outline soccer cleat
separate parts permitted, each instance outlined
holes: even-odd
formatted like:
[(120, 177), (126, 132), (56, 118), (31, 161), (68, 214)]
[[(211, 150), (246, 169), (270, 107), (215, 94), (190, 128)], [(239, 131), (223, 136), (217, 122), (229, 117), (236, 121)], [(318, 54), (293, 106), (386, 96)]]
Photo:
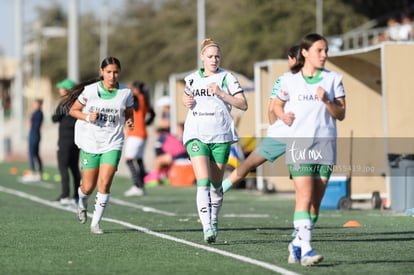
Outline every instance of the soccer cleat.
[(297, 246), (294, 246), (291, 241), (288, 246), (289, 255), (288, 259), (288, 263), (291, 264), (297, 264), (301, 262), (301, 247)]
[(82, 208), (78, 208), (77, 216), (79, 221), (81, 224), (85, 224), (87, 220), (87, 210)]
[(214, 223), (212, 223), (212, 228), (211, 228), (213, 232), (215, 240), (217, 238), (218, 234), (218, 223), (216, 222)]
[(92, 226), (90, 228), (91, 233), (96, 234), (102, 234), (104, 233), (103, 229), (100, 228), (99, 223), (98, 225)]
[(208, 243), (212, 243), (215, 242), (215, 236), (213, 230), (210, 228), (209, 228), (204, 231), (204, 241)]
[(320, 262), (323, 260), (323, 256), (321, 255), (316, 254), (313, 250), (308, 251), (301, 259), (300, 261), (302, 266), (311, 266)]
[(134, 185), (135, 186), (133, 186), (125, 192), (124, 191), (124, 196), (128, 197), (137, 196), (144, 196), (145, 194), (145, 192), (143, 188), (138, 188), (138, 187)]
[(59, 203), (64, 206), (72, 205), (76, 203), (74, 199), (68, 197), (66, 198), (61, 198), (59, 199)]

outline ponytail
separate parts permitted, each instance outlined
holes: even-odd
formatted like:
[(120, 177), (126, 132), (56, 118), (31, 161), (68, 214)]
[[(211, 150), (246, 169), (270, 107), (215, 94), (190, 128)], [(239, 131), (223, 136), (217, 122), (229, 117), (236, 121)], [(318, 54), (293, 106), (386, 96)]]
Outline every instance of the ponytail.
[(102, 80), (102, 77), (98, 77), (80, 83), (76, 85), (71, 89), (68, 92), (68, 96), (63, 100), (62, 105), (65, 109), (66, 107), (68, 111), (69, 110), (77, 99), (84, 89), (84, 87), (91, 84)]

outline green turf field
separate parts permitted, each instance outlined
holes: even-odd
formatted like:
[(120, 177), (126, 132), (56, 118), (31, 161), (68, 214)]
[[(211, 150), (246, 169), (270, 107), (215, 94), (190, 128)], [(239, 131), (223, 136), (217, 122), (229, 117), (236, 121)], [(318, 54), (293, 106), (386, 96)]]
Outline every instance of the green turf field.
[[(9, 274), (205, 274), (257, 274), (414, 274), (414, 218), (384, 210), (322, 211), (313, 235), (313, 248), (326, 258), (318, 266), (306, 267), (287, 264), (287, 245), (291, 241), (293, 197), (279, 194), (261, 194), (239, 190), (227, 192), (221, 214), (218, 241), (210, 245), (203, 242), (203, 236), (196, 212), (195, 201), (195, 188), (175, 188), (164, 186), (147, 188), (147, 196), (127, 198), (122, 193), (130, 187), (128, 178), (116, 177), (112, 188), (111, 199), (101, 224), (105, 232), (104, 236), (89, 233), (89, 222), (83, 226), (77, 222), (73, 208), (60, 206), (53, 201), (60, 193), (60, 183), (53, 181), (53, 176), (58, 173), (54, 167), (46, 167), (46, 172), (50, 174), (50, 182), (25, 184), (18, 182), (17, 178), (28, 164), (22, 163), (0, 163), (0, 213), (1, 217), (0, 238), (0, 274)], [(344, 224), (352, 219), (361, 222), (361, 227), (344, 228)], [(18, 168), (18, 175), (12, 175), (9, 170), (13, 167)], [(94, 197), (89, 200), (91, 214)]]

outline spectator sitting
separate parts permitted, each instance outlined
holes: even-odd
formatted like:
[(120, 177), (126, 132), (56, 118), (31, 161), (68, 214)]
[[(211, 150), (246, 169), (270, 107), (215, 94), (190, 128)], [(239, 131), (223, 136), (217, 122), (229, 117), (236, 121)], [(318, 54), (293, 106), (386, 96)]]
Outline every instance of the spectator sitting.
[(412, 27), (411, 19), (408, 15), (404, 14), (403, 14), (401, 18), (401, 25), (399, 31), (399, 39), (403, 41), (408, 41), (412, 40), (413, 36), (412, 34), (413, 30), (413, 25)]
[(168, 129), (162, 128), (157, 129), (158, 138), (155, 145), (155, 153), (156, 155), (152, 171), (147, 174), (144, 178), (144, 183), (154, 182), (159, 183), (163, 169), (167, 169), (168, 170), (176, 160), (181, 159), (188, 159), (188, 155), (186, 149), (183, 144), (180, 138), (169, 133)]
[(393, 41), (397, 41), (400, 40), (400, 23), (398, 22), (396, 17), (392, 16), (387, 21), (387, 29), (385, 33), (386, 39), (387, 40)]

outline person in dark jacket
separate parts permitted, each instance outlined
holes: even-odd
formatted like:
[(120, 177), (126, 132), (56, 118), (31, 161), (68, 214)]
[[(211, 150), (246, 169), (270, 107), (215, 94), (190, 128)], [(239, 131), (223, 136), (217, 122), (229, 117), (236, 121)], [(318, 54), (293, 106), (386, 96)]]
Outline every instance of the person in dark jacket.
[[(59, 130), (57, 152), (58, 167), (61, 177), (61, 182), (62, 190), (60, 195), (57, 200), (63, 205), (75, 204), (78, 200), (78, 190), (80, 183), (81, 177), (79, 165), (79, 150), (74, 141), (74, 128), (76, 119), (69, 115), (69, 108), (62, 103), (68, 96), (72, 88), (76, 85), (75, 82), (69, 79), (64, 79), (64, 80), (56, 84), (56, 86), (62, 99), (57, 107), (55, 112), (52, 116), (52, 121), (58, 123), (59, 123)], [(70, 180), (69, 169), (72, 175), (73, 185), (73, 196), (70, 198)]]
[(31, 173), (27, 174), (22, 177), (22, 182), (34, 182), (42, 180), (43, 168), (42, 162), (39, 151), (40, 147), (41, 135), (41, 128), (43, 121), (43, 114), (42, 107), (43, 99), (35, 99), (33, 103), (33, 111), (31, 114), (30, 120), (29, 141), (29, 158)]

